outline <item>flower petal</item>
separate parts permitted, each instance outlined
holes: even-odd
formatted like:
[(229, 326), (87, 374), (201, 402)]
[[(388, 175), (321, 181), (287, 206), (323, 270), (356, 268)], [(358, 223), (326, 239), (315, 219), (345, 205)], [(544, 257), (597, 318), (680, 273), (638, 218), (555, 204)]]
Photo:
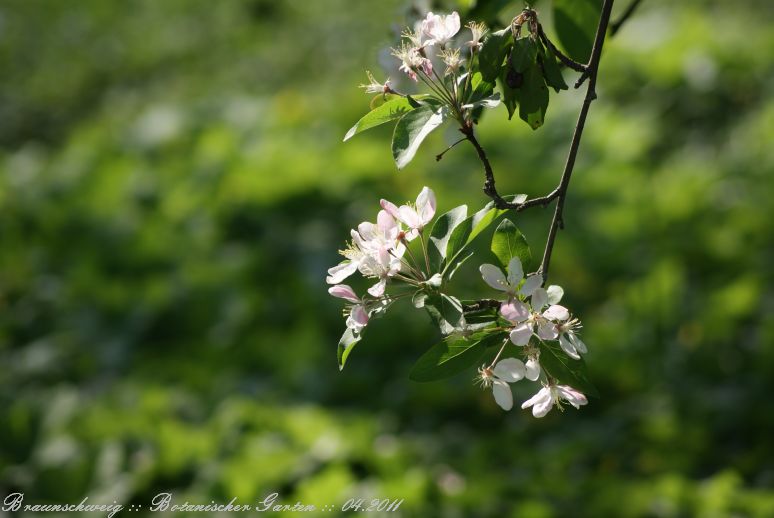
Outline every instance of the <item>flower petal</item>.
[(484, 281), (491, 287), (500, 291), (507, 291), (508, 287), (505, 276), (501, 270), (495, 265), (485, 263), (480, 266), (479, 269)]
[(511, 300), (513, 301), (501, 305), (500, 312), (503, 317), (509, 321), (515, 324), (525, 321), (531, 315), (527, 305), (517, 300)]
[(520, 380), (524, 378), (526, 373), (526, 369), (524, 364), (521, 360), (514, 358), (506, 358), (497, 363), (493, 370), (494, 375), (505, 382), (512, 383)]
[(572, 405), (576, 408), (587, 404), (588, 402), (586, 396), (580, 392), (573, 388), (567, 385), (558, 385), (556, 388), (562, 398), (568, 401)]
[(534, 395), (529, 399), (523, 402), (521, 406), (522, 409), (525, 409), (531, 406), (544, 403), (546, 400), (550, 402), (552, 400), (551, 396), (550, 391), (547, 387), (543, 387)]
[(378, 227), (374, 223), (368, 222), (363, 222), (358, 225), (357, 231), (364, 241), (368, 242), (375, 240), (378, 236)]
[(568, 356), (576, 360), (581, 359), (575, 347), (565, 336), (563, 333), (559, 338), (559, 342), (562, 349)]
[(559, 303), (564, 294), (563, 288), (557, 285), (550, 285), (547, 289), (548, 299), (548, 303), (553, 305)]
[(375, 297), (380, 297), (384, 295), (385, 290), (387, 282), (387, 278), (383, 277), (375, 284), (367, 290), (369, 294)]
[(587, 354), (588, 350), (586, 345), (577, 334), (572, 331), (568, 332), (568, 336), (570, 340), (578, 351), (582, 354)]
[(351, 329), (356, 333), (358, 333), (368, 324), (369, 316), (362, 305), (356, 305), (351, 308), (350, 314), (346, 321), (346, 326)]
[(503, 410), (508, 411), (513, 407), (513, 396), (509, 385), (501, 380), (493, 380), (492, 390), (496, 402)]
[(418, 229), (422, 227), (421, 220), (418, 214), (415, 209), (407, 205), (402, 205), (399, 209), (400, 220), (409, 227), (413, 229)]
[(537, 418), (541, 418), (545, 416), (551, 409), (554, 403), (554, 401), (549, 390), (549, 394), (534, 405), (532, 411), (533, 416)]
[(533, 332), (531, 324), (527, 323), (522, 324), (517, 326), (510, 332), (510, 338), (511, 342), (518, 346), (523, 346), (528, 344)]
[(377, 227), (380, 233), (387, 239), (394, 239), (397, 235), (397, 224), (394, 217), (390, 213), (385, 210), (380, 210), (377, 216)]
[(434, 192), (429, 188), (425, 186), (417, 197), (416, 204), (417, 210), (419, 214), (422, 226), (427, 225), (432, 219), (436, 211), (436, 200)]
[(357, 303), (361, 301), (355, 293), (353, 289), (348, 285), (343, 284), (339, 284), (329, 288), (328, 292), (333, 296)]
[(543, 313), (543, 317), (544, 317), (550, 320), (559, 321), (565, 321), (569, 318), (570, 314), (568, 309), (560, 305), (552, 305)]
[(519, 258), (515, 256), (509, 262), (507, 269), (508, 273), (507, 278), (508, 284), (515, 288), (524, 277), (523, 268), (521, 262)]
[(539, 311), (548, 304), (548, 295), (545, 289), (541, 288), (538, 288), (533, 291), (531, 298), (531, 305), (534, 311)]
[(534, 291), (542, 285), (543, 280), (541, 275), (532, 275), (527, 277), (527, 278), (523, 285), (519, 291), (519, 294), (526, 296), (530, 296)]
[(556, 326), (553, 322), (543, 321), (538, 326), (537, 333), (539, 337), (543, 340), (553, 340), (557, 338), (558, 332)]
[(328, 270), (328, 275), (325, 281), (329, 284), (338, 284), (351, 275), (357, 270), (357, 263), (350, 261), (345, 261), (336, 266), (333, 267)]
[(384, 199), (380, 199), (380, 204), (383, 209), (395, 219), (399, 219), (400, 216), (398, 207), (390, 201)]
[(528, 380), (532, 381), (536, 381), (539, 377), (541, 368), (537, 359), (531, 358), (525, 363), (525, 376)]

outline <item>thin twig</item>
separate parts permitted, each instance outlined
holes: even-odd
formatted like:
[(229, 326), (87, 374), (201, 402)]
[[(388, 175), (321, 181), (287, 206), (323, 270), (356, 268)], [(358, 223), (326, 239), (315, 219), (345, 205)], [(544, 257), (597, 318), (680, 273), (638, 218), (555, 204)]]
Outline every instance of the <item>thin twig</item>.
[(436, 161), (440, 161), (447, 152), (457, 145), (467, 139), (464, 137), (456, 141), (450, 145), (443, 151), (437, 155), (436, 156)]
[(626, 9), (620, 16), (618, 19), (610, 24), (610, 31), (611, 35), (615, 35), (621, 27), (631, 16), (637, 8), (641, 2), (641, 0), (633, 0)]
[(540, 197), (527, 200), (521, 203), (517, 203), (509, 202), (500, 196), (496, 188), (494, 174), (492, 168), (485, 151), (476, 138), (474, 132), (472, 125), (468, 124), (459, 129), (471, 143), (476, 150), (480, 160), (484, 166), (485, 172), (485, 180), (483, 191), (486, 195), (492, 198), (495, 206), (499, 209), (510, 209), (519, 212), (531, 207), (538, 206), (546, 206), (559, 196), (559, 192), (558, 188), (547, 195)]
[(578, 72), (585, 73), (587, 70), (587, 66), (572, 59), (560, 51), (547, 36), (544, 31), (541, 24), (538, 24), (538, 33), (541, 40), (548, 49), (567, 67)]
[(587, 66), (589, 80), (586, 94), (579, 114), (562, 176), (560, 182), (557, 203), (551, 224), (539, 272), (542, 276), (545, 284), (548, 277), (549, 266), (554, 243), (558, 229), (563, 227), (563, 210), (568, 187), (574, 167), (576, 157), (591, 102), (597, 97), (595, 89), (601, 53), (607, 31), (613, 0), (604, 0), (603, 6), (592, 49), (591, 57)]

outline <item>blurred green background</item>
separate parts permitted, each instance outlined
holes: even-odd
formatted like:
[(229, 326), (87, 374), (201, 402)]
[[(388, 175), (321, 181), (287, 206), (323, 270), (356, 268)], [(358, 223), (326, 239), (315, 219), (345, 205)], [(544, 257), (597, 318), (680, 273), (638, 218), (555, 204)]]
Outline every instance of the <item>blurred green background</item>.
[[(591, 375), (602, 395), (581, 411), (553, 412), (541, 421), (518, 409), (504, 414), (467, 372), (445, 382), (418, 385), (407, 380), (408, 368), (437, 337), (427, 317), (400, 307), (373, 325), (341, 374), (334, 354), (343, 326), (340, 303), (327, 295), (324, 277), (353, 225), (376, 214), (379, 199), (412, 200), (423, 184), (435, 188), (442, 211), (464, 202), (476, 209), (483, 205), (482, 173), (472, 149), (461, 146), (434, 162), (455, 130), (434, 133), (405, 171), (394, 171), (387, 127), (342, 143), (343, 134), (368, 108), (368, 97), (355, 87), (378, 65), (407, 11), (403, 1), (142, 0), (112, 1), (3, 0), (0, 14), (0, 491), (24, 491), (28, 503), (96, 501), (146, 505), (160, 491), (174, 491), (176, 500), (251, 502), (277, 490), (283, 501), (338, 505), (350, 498), (405, 498), (396, 517), (774, 516), (774, 176), (774, 6), (770, 1), (724, 2), (649, 0), (605, 47), (596, 102), (592, 107), (552, 265), (552, 281), (565, 286), (567, 304), (583, 318)], [(481, 121), (480, 137), (494, 163), (501, 192), (547, 193), (558, 181), (582, 92), (553, 95), (546, 126), (535, 132), (500, 108)], [(552, 212), (533, 209), (516, 218), (539, 256)], [(488, 293), (471, 262), (458, 274), (457, 289), (472, 296)], [(534, 386), (516, 384), (516, 401), (527, 398)], [(501, 2), (504, 21), (523, 4)]]

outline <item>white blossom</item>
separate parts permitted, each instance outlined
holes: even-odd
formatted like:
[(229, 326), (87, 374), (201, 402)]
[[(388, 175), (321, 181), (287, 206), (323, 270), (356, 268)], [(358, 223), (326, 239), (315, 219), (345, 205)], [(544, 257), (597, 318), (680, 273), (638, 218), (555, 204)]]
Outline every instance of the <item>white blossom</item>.
[(460, 29), (460, 19), (459, 15), (456, 11), (448, 15), (437, 15), (432, 12), (428, 12), (426, 18), (422, 21), (421, 28), (422, 34), (428, 38), (426, 45), (436, 44), (440, 46), (445, 46)]
[(363, 88), (366, 93), (377, 93), (386, 94), (392, 92), (391, 83), (389, 78), (383, 83), (378, 82), (370, 71), (366, 71), (367, 76), (370, 84), (363, 84), (359, 85), (359, 88)]
[(380, 202), (383, 209), (395, 219), (407, 227), (407, 230), (398, 235), (408, 241), (414, 240), (434, 216), (436, 211), (436, 200), (434, 192), (425, 185), (417, 197), (415, 205), (406, 204), (399, 207), (387, 200), (383, 199)]
[(518, 295), (525, 296), (531, 295), (542, 283), (542, 277), (539, 275), (531, 275), (521, 284), (524, 277), (523, 268), (519, 257), (513, 257), (509, 262), (506, 276), (499, 267), (491, 264), (482, 264), (479, 269), (483, 279), (489, 286), (499, 291), (506, 292), (510, 298), (514, 298)]
[(565, 400), (576, 408), (587, 404), (587, 400), (584, 394), (569, 386), (551, 384), (540, 389), (540, 391), (521, 405), (522, 410), (532, 406), (533, 417), (542, 418), (548, 413), (555, 404), (561, 411), (561, 400)]
[(479, 369), (479, 378), (484, 387), (492, 387), (493, 395), (497, 404), (502, 408), (507, 411), (511, 409), (513, 405), (513, 396), (509, 384), (516, 382), (524, 378), (526, 374), (526, 368), (523, 362), (515, 358), (506, 358), (497, 363), (494, 368), (488, 367), (483, 367)]
[(350, 286), (344, 284), (340, 284), (331, 287), (328, 291), (331, 295), (348, 301), (352, 303), (347, 310), (347, 315), (346, 324), (347, 328), (351, 329), (355, 335), (359, 334), (369, 321), (370, 314), (366, 307), (366, 302), (356, 295), (354, 291)]

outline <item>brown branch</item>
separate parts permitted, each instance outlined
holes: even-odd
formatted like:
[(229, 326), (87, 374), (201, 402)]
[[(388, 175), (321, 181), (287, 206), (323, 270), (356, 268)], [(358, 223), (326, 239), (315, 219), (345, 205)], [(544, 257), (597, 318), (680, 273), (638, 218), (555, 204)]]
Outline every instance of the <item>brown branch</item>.
[(547, 195), (540, 197), (527, 200), (521, 203), (517, 203), (509, 202), (500, 196), (496, 189), (494, 173), (485, 151), (476, 138), (474, 132), (472, 125), (464, 125), (460, 130), (468, 141), (474, 146), (485, 170), (485, 180), (483, 191), (486, 195), (492, 198), (495, 206), (499, 209), (510, 209), (519, 212), (531, 207), (538, 206), (546, 206), (559, 196), (558, 188)]
[(597, 98), (595, 90), (601, 53), (607, 31), (613, 0), (604, 0), (603, 6), (592, 49), (591, 57), (587, 66), (588, 71), (588, 86), (573, 135), (564, 169), (558, 189), (558, 196), (557, 203), (551, 224), (539, 272), (542, 276), (545, 284), (547, 279), (554, 243), (558, 229), (563, 228), (563, 210), (569, 184), (572, 175), (579, 146), (591, 102)]
[(587, 70), (587, 66), (572, 59), (560, 51), (547, 36), (544, 31), (541, 24), (538, 24), (538, 34), (541, 40), (548, 49), (567, 67), (578, 72), (585, 73)]
[(641, 2), (641, 0), (633, 0), (626, 9), (621, 15), (618, 19), (610, 24), (610, 31), (611, 35), (615, 35), (621, 27), (631, 16), (637, 8)]

